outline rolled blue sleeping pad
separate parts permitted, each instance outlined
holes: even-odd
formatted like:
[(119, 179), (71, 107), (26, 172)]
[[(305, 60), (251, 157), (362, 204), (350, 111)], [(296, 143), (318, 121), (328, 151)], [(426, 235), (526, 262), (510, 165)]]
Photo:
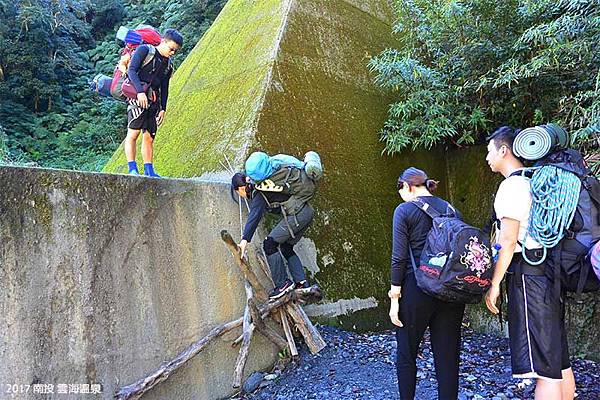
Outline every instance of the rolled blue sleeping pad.
[(90, 83), (90, 88), (96, 92), (103, 97), (112, 97), (110, 90), (110, 88), (113, 78), (103, 74), (97, 74), (93, 79), (91, 85)]
[(279, 169), (283, 165), (289, 165), (293, 166), (297, 168), (303, 168), (303, 163), (295, 157), (290, 155), (284, 154), (278, 154), (271, 157), (270, 156), (270, 160), (271, 164), (275, 170)]
[(135, 31), (123, 26), (121, 26), (118, 30), (115, 38), (128, 44), (138, 45), (143, 42), (141, 35)]
[(303, 162), (292, 156), (284, 154), (278, 154), (274, 156), (270, 156), (263, 152), (253, 152), (248, 158), (245, 164), (245, 170), (247, 175), (255, 182), (260, 182), (266, 179), (283, 166), (292, 166), (298, 168), (303, 168), (309, 177), (314, 180), (319, 180), (323, 174), (323, 170), (320, 157), (315, 151), (309, 151), (305, 156)]
[(517, 156), (527, 160), (538, 160), (559, 149), (567, 148), (569, 144), (569, 137), (566, 131), (556, 124), (548, 124), (527, 128), (521, 131), (516, 137), (513, 144), (513, 153)]
[(126, 37), (130, 30), (130, 29), (127, 28), (123, 26), (121, 26), (118, 30), (116, 34), (116, 39), (120, 40), (124, 42)]

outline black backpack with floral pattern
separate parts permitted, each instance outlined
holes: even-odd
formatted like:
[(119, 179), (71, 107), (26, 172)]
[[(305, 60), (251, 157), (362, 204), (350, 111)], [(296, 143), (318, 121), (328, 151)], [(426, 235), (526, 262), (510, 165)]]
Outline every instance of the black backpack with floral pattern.
[(412, 202), (432, 219), (432, 227), (427, 236), (425, 244), (417, 266), (410, 248), (410, 254), (414, 269), (417, 284), (422, 291), (441, 300), (454, 303), (477, 303), (490, 286), (493, 272), (493, 265), (489, 239), (485, 233), (479, 229), (469, 225), (459, 218), (454, 208), (450, 205), (447, 214), (441, 213), (422, 200), (418, 199)]

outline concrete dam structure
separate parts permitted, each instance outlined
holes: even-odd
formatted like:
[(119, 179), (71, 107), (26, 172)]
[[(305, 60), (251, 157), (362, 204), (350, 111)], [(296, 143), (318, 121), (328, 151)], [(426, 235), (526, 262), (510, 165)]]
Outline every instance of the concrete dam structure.
[[(373, 330), (390, 326), (387, 317), (392, 213), (399, 200), (395, 185), (399, 172), (410, 166), (417, 166), (442, 183), (437, 194), (452, 201), (470, 223), (483, 227), (491, 214), (493, 199), (500, 177), (491, 173), (485, 162), (485, 149), (478, 147), (460, 150), (439, 149), (404, 153), (393, 157), (384, 155), (377, 133), (383, 125), (392, 96), (377, 88), (367, 67), (369, 57), (396, 45), (391, 30), (395, 15), (390, 1), (384, 0), (230, 0), (213, 25), (180, 67), (172, 80), (166, 122), (156, 139), (156, 164), (159, 171), (169, 176), (216, 178), (227, 182), (231, 174), (223, 170), (225, 157), (240, 170), (247, 156), (255, 150), (301, 156), (308, 150), (318, 150), (324, 162), (325, 176), (314, 203), (317, 212), (313, 226), (299, 245), (304, 264), (328, 296), (324, 303), (307, 307), (308, 313), (324, 322), (337, 324), (347, 329)], [(598, 308), (590, 304), (583, 312), (573, 312), (569, 323), (578, 331), (585, 330), (586, 336), (572, 335), (572, 343), (579, 351), (600, 356), (593, 345), (600, 335), (595, 327), (600, 321)], [(501, 332), (500, 324), (480, 307), (470, 307), (468, 313), (475, 328)], [(104, 169), (108, 172), (124, 172), (126, 162), (120, 148)]]
[[(240, 170), (247, 156), (254, 150), (302, 156), (308, 149), (320, 152), (325, 168), (325, 176), (314, 203), (317, 213), (314, 223), (301, 245), (306, 266), (327, 294), (327, 303), (309, 311), (329, 316), (344, 327), (369, 329), (382, 327), (386, 319), (386, 287), (389, 283), (389, 254), (391, 234), (391, 217), (398, 198), (395, 188), (398, 173), (415, 162), (415, 157), (382, 157), (382, 147), (377, 134), (386, 118), (390, 97), (373, 83), (367, 65), (369, 57), (394, 44), (391, 32), (393, 13), (387, 0), (268, 0), (262, 1), (230, 0), (213, 25), (176, 72), (172, 81), (165, 126), (161, 128), (155, 142), (155, 165), (160, 174), (178, 177), (217, 177), (226, 182), (231, 175), (222, 166), (225, 157)], [(435, 177), (444, 176), (446, 167), (442, 152), (419, 152), (417, 157), (420, 165)], [(120, 148), (105, 167), (105, 172), (124, 172), (126, 161)]]

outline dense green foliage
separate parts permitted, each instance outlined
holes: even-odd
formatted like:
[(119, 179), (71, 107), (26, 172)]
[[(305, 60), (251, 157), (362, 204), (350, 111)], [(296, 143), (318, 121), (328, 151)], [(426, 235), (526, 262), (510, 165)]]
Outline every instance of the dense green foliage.
[(592, 148), (598, 145), (600, 101), (600, 54), (597, 50), (600, 44), (600, 2), (595, 0), (509, 0), (500, 2), (493, 0), (396, 0), (398, 19), (393, 28), (400, 43), (397, 49), (388, 49), (370, 61), (370, 67), (375, 74), (377, 83), (396, 92), (398, 100), (390, 106), (389, 117), (380, 133), (387, 153), (395, 153), (407, 147), (429, 147), (450, 141), (459, 145), (474, 143), (495, 127), (506, 124), (521, 127), (552, 121), (568, 127), (577, 145)]
[(0, 0), (0, 161), (85, 170), (99, 170), (121, 142), (126, 133), (125, 105), (109, 99), (102, 99), (88, 89), (88, 83), (97, 72), (111, 75), (120, 51), (114, 37), (119, 25), (134, 27), (141, 23), (150, 24), (161, 31), (170, 27), (180, 30), (184, 36), (184, 47), (174, 60), (176, 66), (182, 61), (215, 19), (226, 0), (86, 0), (36, 0), (14, 1)]

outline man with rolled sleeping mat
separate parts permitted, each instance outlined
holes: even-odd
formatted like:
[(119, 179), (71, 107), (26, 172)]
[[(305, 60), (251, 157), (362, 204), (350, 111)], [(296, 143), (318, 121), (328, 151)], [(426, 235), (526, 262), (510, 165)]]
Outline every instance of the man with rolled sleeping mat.
[(494, 209), (500, 224), (496, 234), (499, 251), (491, 286), (485, 297), (487, 307), (494, 315), (499, 312), (496, 303), (500, 293), (500, 284), (506, 273), (507, 281), (509, 337), (513, 378), (536, 378), (535, 400), (562, 400), (574, 398), (575, 382), (569, 359), (564, 320), (564, 306), (562, 293), (558, 296), (553, 295), (551, 281), (545, 272), (548, 265), (548, 259), (538, 265), (531, 265), (526, 259), (541, 259), (542, 245), (527, 234), (530, 222), (530, 211), (532, 204), (530, 180), (524, 173), (524, 165), (513, 151), (513, 146), (519, 130), (506, 126), (498, 129), (490, 135), (486, 160), (491, 170), (501, 174), (505, 177), (497, 192), (494, 203)]

